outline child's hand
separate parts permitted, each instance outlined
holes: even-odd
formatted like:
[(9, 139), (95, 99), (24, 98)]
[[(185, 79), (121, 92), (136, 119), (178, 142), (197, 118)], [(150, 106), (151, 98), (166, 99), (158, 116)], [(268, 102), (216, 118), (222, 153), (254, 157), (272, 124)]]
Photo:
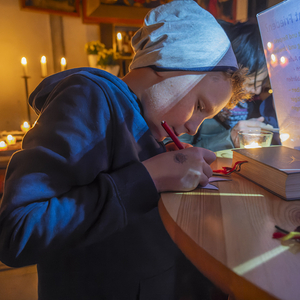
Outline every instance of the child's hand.
[[(165, 145), (167, 152), (171, 151), (175, 151), (179, 150), (177, 146), (176, 146), (174, 142), (171, 142)], [(192, 145), (187, 143), (181, 142), (181, 144), (182, 144), (184, 148), (188, 148), (193, 147)]]
[(173, 191), (187, 191), (195, 189), (199, 184), (204, 186), (208, 183), (208, 179), (212, 176), (212, 170), (210, 165), (216, 158), (215, 154), (211, 151), (200, 147), (189, 147), (182, 150), (166, 152), (153, 157), (143, 162), (154, 182), (158, 191), (158, 192)]

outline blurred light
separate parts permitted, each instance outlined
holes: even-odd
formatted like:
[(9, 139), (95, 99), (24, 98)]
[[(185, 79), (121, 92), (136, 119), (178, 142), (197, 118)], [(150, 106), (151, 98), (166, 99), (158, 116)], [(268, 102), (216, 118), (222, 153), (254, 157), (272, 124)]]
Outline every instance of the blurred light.
[(272, 88), (271, 90), (270, 88), (268, 91), (269, 94), (272, 94), (273, 92)]
[(121, 41), (122, 40), (122, 36), (121, 32), (118, 32), (117, 35), (117, 40)]
[(63, 57), (62, 57), (60, 62), (61, 66), (61, 71), (64, 71), (66, 66), (66, 59)]
[(23, 66), (27, 65), (27, 60), (24, 56), (23, 58), (22, 56), (21, 63)]
[(277, 59), (276, 55), (272, 54), (271, 55), (271, 64), (274, 68), (276, 66), (278, 62)]
[(282, 133), (281, 132), (280, 137), (281, 142), (284, 142), (290, 138), (290, 135), (287, 133)]
[(269, 42), (267, 44), (267, 49), (270, 51), (274, 50), (273, 49), (273, 43)]
[(280, 65), (284, 67), (285, 66), (288, 64), (288, 60), (285, 56), (281, 56), (280, 61)]
[(61, 64), (62, 66), (66, 66), (66, 60), (63, 56), (61, 59)]

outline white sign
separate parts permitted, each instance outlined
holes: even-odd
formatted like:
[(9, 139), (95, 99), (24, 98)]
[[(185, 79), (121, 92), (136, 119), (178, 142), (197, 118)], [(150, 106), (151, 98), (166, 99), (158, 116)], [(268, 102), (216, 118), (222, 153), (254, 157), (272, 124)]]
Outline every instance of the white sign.
[(286, 142), (282, 137), (282, 144), (288, 147), (300, 149), (300, 0), (286, 0), (257, 15), (263, 44), (274, 98), (276, 112), (280, 130), (280, 136), (287, 138)]

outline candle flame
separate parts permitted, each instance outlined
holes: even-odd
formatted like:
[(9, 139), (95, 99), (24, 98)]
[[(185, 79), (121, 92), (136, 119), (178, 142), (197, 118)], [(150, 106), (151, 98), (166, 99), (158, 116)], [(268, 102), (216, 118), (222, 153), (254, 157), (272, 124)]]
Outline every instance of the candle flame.
[(7, 134), (6, 141), (7, 139), (7, 144), (11, 145), (16, 143), (16, 138), (10, 134), (8, 136)]
[(27, 59), (24, 57), (22, 57), (21, 62), (21, 64), (25, 66), (26, 64), (27, 66)]
[(26, 120), (23, 124), (24, 128), (29, 128), (30, 126), (28, 122)]
[(117, 40), (121, 41), (122, 40), (122, 36), (121, 32), (118, 32), (117, 35)]
[(28, 130), (29, 132), (30, 126), (30, 125), (26, 120), (21, 126), (21, 129), (25, 134)]
[(44, 63), (45, 65), (46, 61), (46, 56), (42, 56), (41, 59), (41, 63)]
[(263, 147), (257, 144), (259, 143), (256, 142), (252, 142), (248, 145), (243, 146), (246, 148), (260, 148)]
[(6, 141), (0, 141), (0, 149), (6, 148), (7, 146), (8, 145), (4, 142)]
[(66, 66), (66, 60), (63, 56), (61, 59), (61, 64), (62, 66)]

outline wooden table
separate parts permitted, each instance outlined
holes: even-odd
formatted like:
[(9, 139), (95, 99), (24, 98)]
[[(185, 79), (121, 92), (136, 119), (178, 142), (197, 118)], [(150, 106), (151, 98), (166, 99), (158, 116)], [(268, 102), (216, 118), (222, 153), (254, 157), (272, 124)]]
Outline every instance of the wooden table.
[[(163, 223), (171, 237), (181, 250), (202, 273), (225, 292), (235, 299), (248, 300), (281, 299), (300, 300), (300, 243), (290, 242), (288, 246), (281, 245), (281, 241), (272, 238), (276, 225), (288, 231), (293, 231), (300, 223), (300, 201), (285, 201), (244, 178), (236, 174), (231, 174), (232, 181), (214, 183), (220, 190), (197, 189), (191, 192), (179, 193), (163, 193), (159, 202), (159, 210)], [(223, 166), (231, 166), (231, 159), (219, 157), (212, 167), (219, 169)]]

